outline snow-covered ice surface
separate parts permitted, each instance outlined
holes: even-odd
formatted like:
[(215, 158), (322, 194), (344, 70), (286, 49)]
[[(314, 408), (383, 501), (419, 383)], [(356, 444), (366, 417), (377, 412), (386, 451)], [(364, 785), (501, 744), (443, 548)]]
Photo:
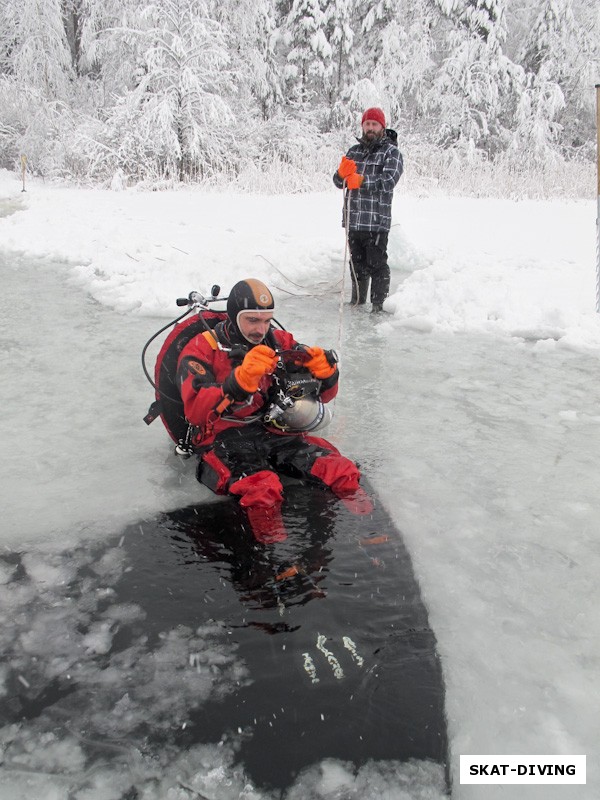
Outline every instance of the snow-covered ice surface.
[[(394, 272), (385, 321), (340, 306), (335, 289), (341, 277), (343, 251), (339, 195), (256, 198), (183, 192), (170, 195), (98, 192), (31, 185), (23, 195), (16, 177), (2, 172), (0, 183), (2, 304), (0, 324), (2, 374), (3, 514), (0, 583), (3, 653), (19, 654), (0, 662), (0, 698), (7, 709), (18, 692), (31, 699), (30, 715), (7, 723), (0, 732), (3, 754), (0, 794), (10, 800), (27, 797), (101, 800), (131, 796), (182, 798), (198, 795), (219, 798), (261, 797), (234, 765), (232, 744), (166, 752), (158, 762), (132, 746), (126, 731), (142, 718), (155, 731), (213, 692), (230, 692), (245, 670), (219, 629), (167, 631), (152, 656), (142, 640), (111, 657), (112, 639), (140, 608), (111, 606), (111, 588), (125, 568), (118, 545), (98, 554), (124, 524), (207, 497), (190, 470), (173, 458), (159, 422), (147, 429), (141, 420), (152, 394), (141, 373), (139, 354), (148, 336), (177, 313), (174, 297), (253, 274), (277, 287), (278, 317), (299, 339), (340, 349), (343, 379), (329, 436), (345, 453), (359, 460), (405, 535), (443, 659), (455, 798), (596, 798), (600, 792), (599, 484), (596, 472), (600, 441), (599, 324), (595, 309), (594, 205), (590, 202), (520, 203), (398, 197), (390, 250)], [(458, 785), (458, 757), (460, 753), (587, 754), (587, 786), (494, 787)], [(342, 763), (322, 762), (287, 792), (287, 798), (436, 797), (436, 779), (421, 765), (370, 765), (354, 776)], [(67, 718), (61, 730), (45, 730), (36, 715), (37, 689), (68, 693), (75, 668), (90, 689), (87, 714), (99, 739), (88, 743)], [(200, 651), (217, 665), (208, 677), (189, 670), (189, 655)], [(130, 677), (132, 690), (117, 697), (115, 689)], [(106, 616), (94, 628), (85, 623), (100, 613)], [(75, 573), (88, 575), (85, 585), (72, 583)]]

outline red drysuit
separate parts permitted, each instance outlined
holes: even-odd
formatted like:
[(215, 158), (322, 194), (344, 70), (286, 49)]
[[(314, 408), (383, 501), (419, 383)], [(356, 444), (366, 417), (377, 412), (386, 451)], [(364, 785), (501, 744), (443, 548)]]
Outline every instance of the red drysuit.
[[(357, 492), (360, 474), (356, 465), (325, 440), (302, 432), (285, 432), (263, 423), (262, 418), (270, 402), (268, 396), (274, 379), (272, 375), (263, 375), (257, 392), (241, 399), (225, 392), (223, 384), (243, 358), (244, 353), (234, 347), (231, 351), (219, 348), (219, 343), (231, 349), (232, 327), (226, 322), (218, 325), (213, 332), (206, 332), (195, 337), (184, 347), (178, 361), (177, 379), (187, 420), (197, 428), (194, 444), (202, 459), (198, 479), (218, 494), (230, 493), (240, 497), (240, 504), (247, 512), (255, 537), (263, 542), (285, 537), (279, 513), (284, 491), (278, 474), (286, 474), (324, 484), (340, 497), (352, 496)], [(272, 328), (263, 342), (278, 352), (301, 348), (290, 333)], [(332, 376), (321, 382), (319, 397), (325, 403), (337, 395), (338, 372), (336, 368)]]

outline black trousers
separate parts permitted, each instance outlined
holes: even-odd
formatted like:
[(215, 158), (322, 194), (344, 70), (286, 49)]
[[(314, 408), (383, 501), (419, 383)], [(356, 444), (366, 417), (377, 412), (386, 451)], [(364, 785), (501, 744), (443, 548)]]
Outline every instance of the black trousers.
[(371, 281), (371, 290), (370, 299), (373, 304), (381, 305), (389, 293), (390, 281), (390, 273), (387, 254), (388, 236), (388, 231), (375, 232), (365, 231), (350, 231), (348, 238), (353, 267), (359, 284), (368, 284), (369, 277)]
[(348, 458), (340, 454), (333, 444), (324, 439), (304, 433), (280, 434), (266, 430), (259, 422), (227, 429), (218, 434), (209, 449), (202, 453), (196, 478), (217, 494), (227, 494), (232, 485), (257, 473), (263, 473), (263, 482), (272, 488), (274, 483), (268, 476), (284, 475), (304, 479), (330, 487), (335, 492), (356, 491), (360, 475), (358, 467)]
[[(284, 435), (268, 432), (260, 422), (237, 428), (229, 428), (216, 436), (212, 449), (215, 455), (230, 473), (230, 482), (238, 481), (241, 477), (263, 470), (268, 470), (300, 478), (310, 476), (311, 469), (316, 459), (336, 451), (334, 447), (324, 448), (325, 440), (316, 439), (307, 435)], [(211, 489), (215, 488), (207, 483)]]

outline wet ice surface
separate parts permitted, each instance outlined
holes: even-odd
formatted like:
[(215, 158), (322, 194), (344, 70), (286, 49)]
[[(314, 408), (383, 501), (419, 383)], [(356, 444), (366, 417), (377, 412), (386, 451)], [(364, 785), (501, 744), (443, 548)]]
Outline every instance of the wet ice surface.
[[(193, 631), (181, 625), (164, 631), (151, 648), (143, 631), (143, 609), (137, 604), (112, 603), (112, 585), (123, 570), (123, 551), (112, 547), (95, 560), (85, 548), (49, 556), (24, 556), (15, 583), (2, 587), (13, 610), (13, 621), (3, 627), (3, 649), (12, 659), (5, 667), (1, 738), (3, 753), (3, 797), (56, 797), (67, 791), (83, 797), (136, 797), (131, 788), (150, 786), (157, 793), (147, 796), (165, 797), (160, 787), (164, 773), (177, 758), (168, 746), (143, 747), (141, 732), (151, 733), (155, 740), (185, 721), (191, 708), (242, 683), (246, 674), (222, 628), (216, 624), (200, 626)], [(202, 661), (202, 670), (190, 666), (195, 656)], [(65, 575), (67, 562), (72, 575)]]
[(5, 456), (0, 465), (0, 475), (4, 489), (5, 543), (36, 540), (51, 548), (64, 546), (65, 538), (98, 537), (98, 527), (112, 532), (121, 523), (179, 501), (179, 485), (194, 487), (193, 477), (164, 467), (169, 454), (158, 423), (148, 430), (141, 421), (153, 396), (140, 368), (140, 350), (152, 330), (153, 321), (130, 318), (108, 311), (66, 281), (60, 265), (50, 262), (24, 263), (19, 256), (0, 256), (3, 280), (2, 313), (0, 320), (0, 359), (3, 374), (11, 377), (3, 385), (4, 404), (0, 425)]
[[(528, 797), (597, 797), (599, 725), (597, 679), (600, 660), (597, 574), (600, 566), (597, 464), (600, 422), (597, 356), (557, 349), (552, 343), (506, 341), (475, 335), (442, 336), (393, 331), (360, 312), (345, 310), (341, 330), (336, 299), (329, 297), (312, 302), (289, 300), (277, 315), (301, 340), (340, 348), (344, 381), (329, 436), (345, 453), (359, 460), (405, 534), (442, 656), (452, 751), (458, 753), (582, 753), (588, 756), (588, 786), (527, 788)], [(111, 590), (127, 566), (113, 536), (128, 523), (209, 497), (188, 468), (174, 459), (158, 422), (148, 429), (141, 420), (152, 394), (142, 375), (138, 357), (144, 341), (167, 320), (125, 318), (95, 304), (61, 278), (59, 264), (21, 262), (13, 257), (2, 263), (1, 363), (4, 376), (2, 417), (3, 557), (0, 566), (3, 651), (16, 653), (0, 667), (6, 723), (0, 733), (3, 751), (2, 798), (74, 796), (86, 800), (127, 797), (261, 797), (235, 765), (234, 742), (148, 752), (127, 738), (133, 724), (159, 731), (185, 717), (186, 707), (243, 682), (245, 666), (219, 626), (170, 628), (151, 652), (142, 634), (112, 654), (120, 629), (144, 625), (140, 604), (111, 604)], [(418, 797), (416, 785), (440, 785), (423, 765), (367, 765), (355, 777), (342, 764), (326, 761), (290, 789), (287, 797)], [(82, 709), (70, 706), (76, 665), (87, 687), (85, 719), (93, 722), (91, 740), (77, 723)], [(67, 713), (60, 726), (44, 726), (44, 692), (56, 694)], [(454, 787), (455, 797), (478, 798), (501, 796), (502, 787)], [(190, 669), (190, 655), (201, 652), (216, 669), (205, 674)], [(10, 705), (19, 692), (26, 699), (26, 711)], [(111, 545), (98, 557), (98, 543)], [(130, 679), (132, 691), (119, 690)]]

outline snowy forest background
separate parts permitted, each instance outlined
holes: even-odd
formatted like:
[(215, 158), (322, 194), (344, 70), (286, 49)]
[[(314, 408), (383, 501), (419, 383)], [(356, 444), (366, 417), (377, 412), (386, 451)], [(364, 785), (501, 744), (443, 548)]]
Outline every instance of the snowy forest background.
[(0, 0), (0, 167), (19, 170), (23, 154), (32, 174), (94, 185), (164, 188), (183, 182), (269, 192), (315, 191), (330, 186), (331, 175), (359, 128), (360, 113), (370, 104), (384, 107), (390, 127), (396, 128), (407, 166), (403, 185), (410, 190), (450, 189), (454, 192), (516, 196), (594, 196), (596, 125), (594, 85), (600, 81), (600, 5), (583, 0), (155, 0)]

